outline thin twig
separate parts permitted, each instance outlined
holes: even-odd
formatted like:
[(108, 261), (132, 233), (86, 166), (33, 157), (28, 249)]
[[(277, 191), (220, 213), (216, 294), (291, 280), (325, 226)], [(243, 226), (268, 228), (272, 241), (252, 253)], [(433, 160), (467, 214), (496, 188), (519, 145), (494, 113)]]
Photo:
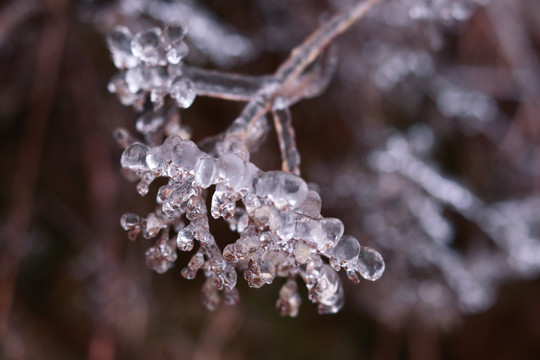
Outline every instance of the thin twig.
[(281, 81), (283, 88), (290, 82), (298, 78), (302, 73), (322, 52), (335, 38), (344, 32), (352, 25), (366, 14), (365, 13), (381, 0), (368, 0), (356, 3), (342, 10), (331, 18), (320, 27), (300, 45), (292, 50), (288, 59), (280, 66), (276, 72), (276, 77)]
[(326, 89), (334, 74), (337, 67), (337, 56), (335, 53), (335, 47), (330, 47), (321, 54), (322, 60), (318, 66), (314, 69), (302, 74), (291, 86), (284, 88), (282, 93), (280, 93), (280, 97), (286, 99), (289, 104), (289, 106), (298, 102), (302, 99), (311, 98), (318, 96)]
[(6, 249), (2, 252), (0, 262), (0, 338), (3, 338), (8, 327), (8, 320), (11, 309), (14, 288), (20, 264), (27, 242), (26, 234), (30, 223), (33, 204), (45, 132), (56, 89), (67, 29), (67, 18), (62, 14), (56, 14), (57, 17), (46, 22), (43, 29), (37, 55), (35, 76), (30, 98), (30, 111), (26, 124), (24, 136), (19, 149), (14, 176), (6, 226), (3, 236)]
[(379, 0), (368, 0), (354, 4), (338, 13), (320, 27), (305, 41), (300, 45), (293, 49), (289, 57), (278, 69), (275, 74), (276, 81), (262, 88), (259, 92), (246, 106), (240, 115), (231, 125), (226, 133), (226, 138), (233, 136), (245, 139), (249, 139), (253, 137), (252, 130), (255, 126), (255, 123), (265, 115), (271, 109), (274, 102), (277, 97), (296, 82), (309, 65), (316, 59), (331, 42), (334, 39), (345, 31), (356, 21), (363, 17)]

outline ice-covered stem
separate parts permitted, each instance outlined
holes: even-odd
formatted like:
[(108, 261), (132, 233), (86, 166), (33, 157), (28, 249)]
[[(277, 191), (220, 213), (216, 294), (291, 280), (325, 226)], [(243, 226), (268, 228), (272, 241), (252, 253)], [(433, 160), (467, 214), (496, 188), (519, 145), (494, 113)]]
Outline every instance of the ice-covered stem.
[(273, 81), (273, 77), (269, 76), (249, 76), (237, 74), (233, 74), (212, 70), (208, 70), (193, 66), (183, 65), (183, 76), (192, 80), (195, 84), (195, 90), (198, 95), (237, 101), (248, 101), (264, 86)]
[(321, 55), (321, 61), (316, 63), (312, 70), (304, 73), (294, 82), (293, 86), (285, 87), (276, 100), (273, 107), (279, 109), (290, 106), (296, 103), (302, 99), (315, 97), (321, 94), (326, 89), (332, 78), (336, 70), (337, 66), (338, 58), (336, 54), (335, 47), (331, 46), (326, 48)]
[(282, 161), (282, 170), (287, 171), (299, 176), (300, 172), (299, 163), (300, 165), (300, 155), (296, 146), (294, 129), (292, 125), (290, 112), (288, 108), (281, 110), (275, 110), (272, 112), (273, 116), (274, 124), (278, 138)]
[(278, 69), (275, 74), (275, 81), (266, 85), (252, 98), (238, 118), (231, 125), (227, 131), (227, 137), (234, 136), (246, 139), (253, 137), (251, 130), (258, 127), (254, 124), (271, 110), (277, 98), (296, 83), (309, 65), (313, 62), (334, 39), (345, 31), (356, 21), (365, 15), (370, 8), (371, 8), (381, 0), (369, 0), (356, 3), (341, 11), (332, 17), (320, 27), (300, 45), (292, 50), (289, 56)]
[(301, 76), (293, 89), (284, 89), (284, 93), (275, 101), (272, 115), (278, 139), (282, 162), (282, 170), (290, 172), (296, 175), (300, 175), (300, 155), (296, 145), (294, 129), (292, 125), (291, 116), (289, 106), (297, 102), (302, 98), (314, 97), (320, 94), (328, 85), (335, 71), (337, 63), (337, 57), (333, 54), (332, 47), (322, 54), (322, 59), (313, 70), (308, 73)]

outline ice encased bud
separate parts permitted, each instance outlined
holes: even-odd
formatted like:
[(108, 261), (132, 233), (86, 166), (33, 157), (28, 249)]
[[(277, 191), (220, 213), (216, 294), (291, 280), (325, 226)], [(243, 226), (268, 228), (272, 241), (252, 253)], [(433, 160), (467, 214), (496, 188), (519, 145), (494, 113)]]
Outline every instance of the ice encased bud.
[(294, 223), (295, 228), (294, 229), (293, 238), (299, 240), (303, 240), (315, 249), (323, 247), (324, 243), (323, 241), (325, 237), (322, 231), (321, 223), (318, 220), (307, 217), (298, 217)]
[(160, 62), (162, 55), (163, 57), (161, 46), (161, 29), (157, 28), (153, 28), (136, 34), (131, 42), (131, 50), (134, 55), (141, 60), (151, 65), (156, 65)]
[(321, 252), (325, 252), (334, 247), (337, 242), (342, 236), (344, 228), (343, 224), (339, 219), (331, 218), (327, 218), (320, 220), (307, 217), (299, 216), (295, 223), (294, 236), (295, 239), (301, 239), (312, 245), (314, 247)]
[(190, 226), (187, 226), (179, 231), (177, 235), (177, 246), (179, 250), (184, 251), (190, 251), (193, 249), (194, 245), (194, 240), (193, 242), (194, 235), (192, 230)]
[(148, 267), (161, 274), (165, 272), (172, 267), (177, 258), (176, 250), (170, 245), (168, 241), (159, 241), (159, 243), (151, 247), (147, 250), (145, 254), (146, 258), (146, 263)]
[(159, 90), (165, 93), (165, 88), (167, 84), (167, 75), (164, 69), (160, 67), (135, 67), (126, 71), (125, 76), (125, 80), (128, 87), (129, 91), (133, 93)]
[(271, 284), (275, 277), (276, 273), (275, 265), (270, 262), (260, 259), (251, 260), (248, 267), (244, 273), (244, 277), (248, 283), (249, 287), (259, 288), (266, 284)]
[(280, 290), (279, 294), (279, 298), (276, 304), (276, 308), (282, 316), (286, 316), (295, 317), (298, 315), (299, 308), (301, 304), (301, 298), (297, 290), (298, 287), (296, 281), (290, 278), (283, 286)]
[(228, 153), (218, 158), (217, 162), (217, 166), (219, 179), (232, 189), (238, 189), (243, 182), (246, 168), (246, 164), (244, 160), (237, 155), (232, 153)]
[(173, 151), (176, 146), (181, 142), (184, 140), (179, 136), (177, 135), (172, 135), (168, 137), (167, 137), (161, 146), (163, 148), (163, 152), (164, 158), (167, 161), (172, 161), (173, 157)]
[(121, 225), (124, 230), (131, 230), (140, 225), (141, 220), (139, 216), (133, 213), (127, 213), (122, 215), (121, 220)]
[(167, 25), (163, 31), (162, 36), (162, 42), (165, 49), (168, 50), (173, 46), (183, 41), (187, 33), (187, 27), (181, 22), (174, 22)]
[(148, 85), (150, 80), (148, 70), (141, 67), (135, 67), (126, 71), (125, 76), (126, 85), (127, 85), (130, 92), (135, 93), (146, 88)]
[(344, 296), (342, 283), (337, 273), (327, 264), (322, 264), (322, 265), (318, 272), (314, 282), (307, 284), (309, 292), (310, 299), (319, 304), (318, 311), (321, 314), (332, 314), (338, 312), (344, 304)]
[(227, 219), (233, 219), (236, 209), (236, 202), (238, 199), (238, 194), (234, 192), (231, 192), (223, 182), (217, 182), (216, 188), (212, 197), (211, 206), (211, 215), (216, 219), (220, 217)]
[(293, 247), (292, 255), (293, 255), (296, 262), (296, 263), (300, 264), (304, 264), (308, 262), (310, 260), (312, 252), (312, 249), (306, 242), (302, 241), (296, 241)]
[(196, 92), (195, 85), (192, 81), (186, 78), (181, 77), (176, 79), (172, 84), (170, 88), (170, 95), (176, 102), (180, 108), (187, 108), (191, 106), (194, 101), (196, 96)]
[(181, 42), (171, 46), (171, 48), (167, 51), (166, 55), (167, 61), (171, 64), (179, 64), (182, 60), (182, 59), (186, 57), (189, 51), (189, 48), (185, 42)]
[(164, 159), (163, 152), (161, 146), (160, 146), (149, 149), (146, 155), (146, 162), (148, 166), (149, 169), (152, 170), (162, 169), (165, 165), (166, 164)]
[(163, 223), (155, 214), (156, 213), (151, 213), (147, 216), (145, 225), (143, 231), (143, 236), (148, 239), (155, 237), (159, 232), (161, 229), (166, 228), (166, 224)]
[(323, 251), (335, 246), (336, 244), (342, 236), (344, 232), (344, 226), (340, 219), (334, 218), (325, 218), (321, 220), (321, 226), (324, 237), (320, 242), (322, 243), (320, 250)]
[(278, 211), (278, 217), (279, 225), (276, 231), (277, 234), (282, 241), (288, 241), (294, 237), (295, 231), (295, 224), (296, 216), (290, 211), (285, 210), (283, 211)]
[(294, 208), (300, 205), (306, 198), (308, 190), (307, 184), (299, 177), (287, 172), (279, 171), (269, 171), (264, 173), (258, 178), (255, 186), (256, 194), (261, 197), (266, 197), (271, 200), (278, 209), (283, 209), (288, 205)]
[(351, 269), (356, 263), (361, 250), (360, 244), (356, 238), (352, 236), (343, 236), (336, 245), (333, 249), (331, 253), (332, 257), (336, 260), (338, 265), (347, 269)]
[(362, 247), (355, 267), (362, 277), (373, 282), (381, 277), (383, 273), (385, 268), (385, 264), (383, 259), (381, 255), (375, 250), (371, 248), (367, 247)]
[(186, 140), (182, 140), (175, 146), (173, 150), (172, 159), (173, 163), (179, 167), (185, 172), (193, 172), (194, 170), (195, 164), (201, 154), (201, 152), (196, 145), (192, 141)]
[(207, 188), (215, 182), (217, 178), (216, 159), (210, 156), (200, 156), (195, 164), (194, 173), (195, 171), (195, 182), (203, 188)]
[(136, 127), (137, 131), (145, 135), (149, 133), (157, 132), (160, 128), (165, 122), (165, 117), (162, 111), (146, 111), (138, 117), (136, 123)]
[(298, 213), (303, 214), (310, 217), (316, 218), (320, 216), (321, 208), (322, 203), (320, 195), (315, 191), (309, 190), (304, 201), (300, 205), (297, 210)]
[(129, 29), (123, 26), (117, 26), (107, 37), (107, 44), (112, 56), (115, 66), (120, 69), (127, 68), (131, 68), (136, 66), (138, 62), (132, 52), (131, 48), (132, 34)]
[(125, 77), (125, 73), (121, 72), (114, 76), (111, 80), (108, 85), (108, 91), (116, 94), (121, 103), (126, 106), (133, 106), (138, 109), (141, 108), (144, 101), (144, 93), (135, 93), (131, 92), (126, 82)]
[(267, 204), (263, 204), (254, 210), (251, 217), (256, 228), (263, 231), (267, 227), (272, 231), (276, 231), (279, 226), (279, 218), (277, 210), (273, 207)]
[(230, 264), (225, 264), (224, 268), (216, 273), (217, 277), (217, 280), (219, 280), (219, 288), (222, 289), (227, 289), (231, 290), (236, 286), (237, 280), (237, 274), (235, 268)]
[(148, 151), (148, 147), (140, 143), (134, 143), (126, 148), (122, 154), (121, 159), (121, 167), (137, 172), (148, 170), (146, 162), (146, 156)]

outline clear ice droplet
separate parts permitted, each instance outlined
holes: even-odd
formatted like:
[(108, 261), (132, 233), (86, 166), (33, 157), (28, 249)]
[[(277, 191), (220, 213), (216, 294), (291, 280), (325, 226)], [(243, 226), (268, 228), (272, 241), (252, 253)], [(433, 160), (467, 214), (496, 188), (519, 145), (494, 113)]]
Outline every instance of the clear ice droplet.
[(136, 66), (138, 62), (136, 58), (132, 55), (131, 45), (132, 35), (129, 29), (122, 26), (117, 26), (107, 37), (107, 44), (112, 55), (115, 66), (120, 69), (127, 68), (131, 68)]
[(375, 281), (381, 277), (383, 273), (385, 268), (385, 264), (383, 259), (381, 255), (375, 250), (371, 248), (367, 247), (362, 247), (359, 256), (358, 260), (356, 264), (356, 269), (360, 274), (364, 278), (371, 281)]
[(162, 41), (164, 46), (167, 51), (173, 46), (179, 43), (183, 40), (187, 33), (187, 27), (183, 23), (179, 22), (175, 22), (167, 25), (163, 31), (162, 37)]
[(338, 261), (339, 265), (348, 268), (355, 264), (357, 260), (361, 250), (361, 248), (356, 238), (352, 236), (343, 236), (339, 241), (335, 247), (332, 252), (332, 256)]
[(148, 146), (138, 143), (134, 143), (126, 148), (122, 154), (121, 159), (121, 167), (137, 172), (143, 171), (147, 170), (146, 157), (148, 150)]
[(201, 153), (197, 146), (192, 141), (186, 140), (181, 141), (174, 147), (173, 152), (172, 160), (174, 164), (181, 168), (185, 172), (193, 172), (195, 164)]
[(182, 59), (186, 57), (189, 51), (189, 48), (185, 42), (180, 42), (180, 43), (172, 45), (171, 49), (168, 50), (166, 54), (167, 60), (170, 64), (178, 64), (180, 63)]
[(195, 87), (194, 83), (190, 80), (185, 78), (179, 78), (174, 81), (170, 88), (170, 95), (177, 103), (180, 108), (187, 108), (191, 106), (195, 99), (196, 95)]

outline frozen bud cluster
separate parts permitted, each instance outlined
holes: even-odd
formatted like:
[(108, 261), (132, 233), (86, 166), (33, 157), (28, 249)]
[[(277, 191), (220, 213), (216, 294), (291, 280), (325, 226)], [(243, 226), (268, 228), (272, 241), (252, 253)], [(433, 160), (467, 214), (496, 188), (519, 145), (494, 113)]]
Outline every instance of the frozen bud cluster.
[[(158, 237), (157, 243), (146, 252), (148, 266), (160, 273), (169, 269), (176, 259), (174, 240), (169, 240), (170, 233), (176, 233), (176, 247), (181, 251), (197, 250), (181, 274), (191, 280), (201, 270), (208, 279), (203, 288), (204, 303), (210, 308), (215, 308), (220, 301), (219, 290), (223, 291), (223, 298), (227, 303), (235, 302), (238, 297), (235, 291), (238, 268), (250, 287), (258, 288), (271, 283), (279, 277), (288, 279), (281, 290), (276, 307), (282, 315), (296, 316), (301, 301), (297, 291), (296, 278), (300, 278), (306, 283), (311, 301), (317, 304), (320, 314), (335, 313), (344, 305), (343, 286), (337, 271), (343, 268), (351, 280), (357, 282), (360, 276), (369, 280), (377, 280), (385, 269), (382, 257), (375, 250), (361, 246), (355, 237), (344, 235), (344, 224), (336, 218), (326, 218), (321, 215), (321, 199), (300, 177), (285, 171), (260, 171), (241, 150), (214, 157), (200, 150), (195, 143), (172, 134), (160, 145), (151, 147), (135, 142), (126, 147), (121, 158), (122, 168), (141, 181), (137, 188), (142, 196), (147, 193), (149, 184), (157, 177), (166, 177), (169, 181), (158, 189), (156, 201), (160, 207), (145, 218), (132, 214), (123, 215), (122, 224), (133, 240), (140, 232), (144, 238)], [(222, 251), (217, 247), (208, 225), (208, 211), (212, 217), (225, 219), (233, 230), (239, 233), (238, 240), (226, 246)], [(204, 197), (209, 187), (214, 187), (209, 212)]]
[(189, 79), (182, 76), (182, 62), (187, 54), (189, 49), (184, 40), (187, 33), (186, 27), (180, 23), (171, 23), (163, 29), (153, 28), (134, 34), (127, 27), (117, 26), (107, 39), (107, 44), (112, 56), (114, 64), (121, 71), (112, 78), (109, 84), (109, 91), (116, 94), (123, 105), (132, 106), (141, 111), (148, 95), (156, 110), (161, 108), (168, 94), (180, 108), (188, 108), (193, 102), (196, 96), (195, 84)]
[(155, 271), (159, 273), (163, 273), (172, 267), (177, 258), (177, 255), (173, 243), (172, 245), (165, 233), (163, 233), (163, 237), (153, 246), (148, 249), (145, 254), (146, 258), (146, 264)]

